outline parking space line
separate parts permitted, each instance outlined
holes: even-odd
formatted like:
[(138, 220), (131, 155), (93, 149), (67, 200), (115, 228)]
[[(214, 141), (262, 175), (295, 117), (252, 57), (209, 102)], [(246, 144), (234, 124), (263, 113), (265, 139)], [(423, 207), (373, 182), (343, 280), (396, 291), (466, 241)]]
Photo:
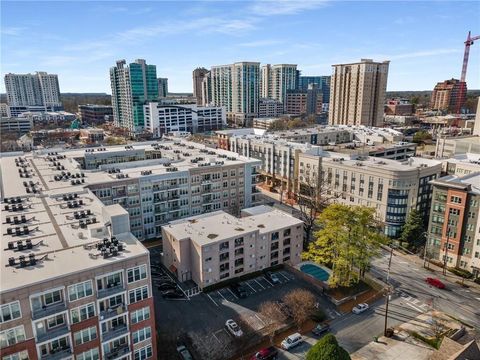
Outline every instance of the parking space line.
[(218, 307), (219, 306), (213, 299), (209, 294), (206, 294), (214, 304)]
[(228, 302), (228, 300), (222, 295), (220, 291), (217, 291), (217, 292), (224, 300)]
[(264, 326), (265, 326), (265, 322), (255, 313), (254, 315), (263, 325)]
[(227, 288), (227, 290), (236, 298), (234, 299), (238, 299), (238, 297), (232, 292), (230, 288)]
[(262, 289), (264, 289), (266, 288), (255, 279), (253, 279), (258, 285), (262, 287)]
[(288, 281), (291, 280), (291, 279), (287, 277), (287, 276), (282, 273), (284, 272), (279, 271), (278, 274), (285, 278), (287, 282)]
[(256, 290), (247, 282), (244, 283), (249, 286), (252, 290), (255, 294), (256, 292)]
[(417, 311), (422, 313), (425, 311), (409, 303), (407, 303), (405, 304), (411, 307)]
[(263, 277), (268, 284), (272, 286), (273, 286), (273, 284), (269, 282), (267, 278), (265, 277)]

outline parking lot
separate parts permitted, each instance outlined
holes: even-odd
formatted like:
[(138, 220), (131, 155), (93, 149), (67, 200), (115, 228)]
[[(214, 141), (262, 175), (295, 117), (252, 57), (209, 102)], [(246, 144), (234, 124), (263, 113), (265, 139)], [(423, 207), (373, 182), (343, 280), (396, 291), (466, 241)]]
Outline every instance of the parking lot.
[[(262, 329), (266, 326), (265, 320), (258, 312), (258, 308), (263, 302), (280, 300), (289, 292), (296, 289), (303, 288), (311, 291), (315, 294), (322, 309), (332, 317), (336, 316), (329, 302), (307, 283), (287, 270), (283, 269), (275, 272), (279, 279), (279, 283), (274, 285), (262, 274), (239, 283), (248, 291), (248, 296), (240, 299), (228, 286), (215, 290), (180, 300), (163, 299), (155, 285), (154, 290), (157, 329), (160, 340), (164, 345), (165, 355), (159, 354), (162, 358), (176, 359), (175, 344), (185, 342), (196, 358), (208, 358), (213, 360), (217, 358), (226, 358), (232, 356), (261, 338)], [(226, 330), (225, 323), (229, 318), (236, 321), (244, 333), (242, 337), (236, 338)]]

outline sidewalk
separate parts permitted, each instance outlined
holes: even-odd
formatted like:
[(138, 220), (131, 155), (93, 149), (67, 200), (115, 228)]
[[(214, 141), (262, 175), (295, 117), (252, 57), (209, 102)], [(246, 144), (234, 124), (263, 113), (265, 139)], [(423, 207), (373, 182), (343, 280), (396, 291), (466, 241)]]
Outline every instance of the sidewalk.
[[(443, 275), (443, 268), (436, 265), (428, 261), (427, 265), (431, 271), (436, 277), (453, 282), (459, 281), (461, 282), (463, 278), (452, 273), (447, 270), (446, 275)], [(424, 260), (418, 257), (417, 255), (405, 253), (394, 249), (394, 254), (398, 255), (423, 268)], [(464, 279), (464, 283), (474, 290), (480, 291), (480, 285), (471, 280)], [(388, 251), (391, 249), (388, 247), (383, 247)]]

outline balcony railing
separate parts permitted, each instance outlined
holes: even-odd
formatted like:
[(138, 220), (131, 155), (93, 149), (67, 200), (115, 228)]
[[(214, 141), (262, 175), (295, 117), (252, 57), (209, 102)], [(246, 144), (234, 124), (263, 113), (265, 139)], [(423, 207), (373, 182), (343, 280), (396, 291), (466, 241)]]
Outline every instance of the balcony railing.
[(52, 350), (49, 354), (42, 356), (41, 359), (50, 360), (58, 360), (66, 358), (68, 358), (72, 353), (71, 349), (69, 347), (67, 348), (61, 348), (56, 350)]
[(118, 304), (117, 306), (113, 307), (111, 307), (103, 311), (100, 311), (99, 315), (101, 320), (105, 320), (110, 318), (121, 314), (126, 311), (126, 305), (122, 304)]
[(45, 317), (56, 314), (57, 313), (66, 310), (66, 306), (65, 302), (60, 302), (62, 303), (53, 304), (45, 307), (41, 309), (33, 310), (32, 315), (32, 320), (36, 320)]
[(99, 299), (114, 295), (119, 293), (125, 291), (125, 287), (121, 283), (116, 285), (110, 286), (107, 288), (106, 289), (98, 290), (97, 294), (97, 298)]
[(67, 325), (62, 326), (51, 330), (46, 330), (44, 333), (40, 334), (37, 333), (37, 343), (41, 343), (47, 340), (55, 338), (60, 337), (69, 333), (69, 329)]
[(104, 342), (114, 338), (122, 335), (128, 333), (128, 327), (125, 325), (119, 325), (102, 334), (102, 341)]
[(125, 355), (126, 354), (130, 352), (130, 350), (129, 345), (123, 345), (109, 351), (109, 352), (105, 354), (105, 359), (109, 360), (113, 360)]

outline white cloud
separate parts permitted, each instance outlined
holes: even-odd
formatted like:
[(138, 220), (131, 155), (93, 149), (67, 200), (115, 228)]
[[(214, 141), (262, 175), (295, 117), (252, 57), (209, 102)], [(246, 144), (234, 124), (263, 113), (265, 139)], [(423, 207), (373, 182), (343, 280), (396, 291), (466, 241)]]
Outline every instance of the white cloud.
[(284, 15), (290, 15), (297, 14), (304, 11), (313, 9), (325, 6), (328, 1), (326, 0), (261, 0), (257, 0), (249, 9), (256, 15), (261, 16)]
[(261, 40), (246, 42), (237, 44), (237, 46), (242, 47), (261, 47), (273, 45), (277, 45), (283, 43), (283, 42), (279, 40), (275, 40), (271, 39), (273, 40)]
[(17, 36), (21, 35), (27, 28), (25, 27), (2, 27), (1, 30), (0, 29), (2, 35)]

